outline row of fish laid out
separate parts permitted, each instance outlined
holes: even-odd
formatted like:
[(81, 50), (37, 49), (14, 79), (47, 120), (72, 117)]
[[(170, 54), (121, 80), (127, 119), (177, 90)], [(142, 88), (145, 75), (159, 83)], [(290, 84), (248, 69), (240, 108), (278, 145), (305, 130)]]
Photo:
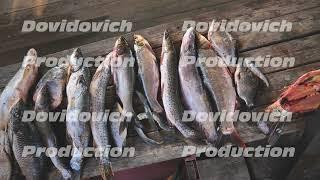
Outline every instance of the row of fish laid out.
[[(50, 157), (51, 161), (65, 179), (73, 179), (80, 178), (85, 158), (80, 155), (80, 150), (89, 146), (92, 138), (96, 147), (101, 148), (111, 145), (122, 148), (125, 144), (128, 128), (128, 122), (119, 122), (103, 121), (103, 116), (93, 116), (89, 122), (78, 121), (80, 112), (102, 112), (106, 110), (108, 84), (114, 84), (118, 101), (113, 104), (113, 110), (126, 114), (131, 114), (127, 118), (133, 117), (132, 124), (138, 135), (147, 143), (158, 144), (162, 143), (147, 137), (143, 131), (144, 127), (138, 119), (133, 104), (134, 98), (138, 99), (143, 106), (148, 119), (155, 120), (161, 129), (171, 131), (173, 126), (186, 138), (194, 140), (202, 140), (213, 145), (219, 141), (219, 134), (238, 136), (232, 121), (223, 121), (219, 126), (213, 121), (203, 121), (196, 118), (194, 123), (182, 122), (183, 110), (192, 110), (198, 112), (212, 112), (214, 107), (218, 111), (234, 112), (237, 107), (237, 93), (251, 108), (260, 78), (268, 85), (268, 81), (260, 71), (253, 66), (244, 67), (240, 66), (235, 69), (224, 67), (209, 67), (202, 63), (197, 67), (193, 64), (185, 63), (189, 55), (200, 58), (221, 56), (222, 58), (236, 55), (236, 42), (227, 32), (209, 32), (207, 39), (190, 27), (183, 37), (179, 56), (176, 52), (168, 31), (164, 31), (161, 58), (159, 63), (150, 45), (141, 35), (134, 35), (134, 50), (133, 52), (124, 37), (120, 37), (115, 43), (113, 51), (109, 53), (91, 77), (89, 68), (77, 62), (83, 56), (80, 49), (75, 49), (69, 59), (69, 63), (60, 65), (49, 70), (38, 80), (37, 52), (33, 49), (29, 50), (23, 62), (21, 67), (8, 84), (1, 95), (0, 120), (0, 129), (7, 133), (11, 149), (8, 153), (11, 159), (15, 159), (26, 179), (43, 179), (46, 174), (45, 165), (47, 160), (45, 156), (37, 157), (32, 156), (22, 157), (23, 147), (32, 145), (38, 147), (58, 147), (57, 137), (51, 124), (47, 121), (21, 122), (23, 111), (31, 107), (35, 112), (47, 112), (56, 110), (67, 103), (66, 124), (66, 130), (74, 151), (68, 166), (57, 156)], [(102, 176), (105, 180), (112, 175), (111, 161), (108, 156), (100, 156), (100, 171)], [(138, 69), (137, 74), (134, 66), (114, 66), (112, 62), (120, 58), (135, 59)], [(29, 96), (32, 92), (33, 97), (31, 103)]]

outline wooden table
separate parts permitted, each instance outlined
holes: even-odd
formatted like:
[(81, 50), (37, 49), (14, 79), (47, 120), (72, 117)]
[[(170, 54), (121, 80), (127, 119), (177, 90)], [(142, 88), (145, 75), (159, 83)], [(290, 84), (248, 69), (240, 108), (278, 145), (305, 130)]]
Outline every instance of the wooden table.
[[(293, 23), (292, 32), (253, 32), (247, 33), (235, 32), (231, 34), (239, 41), (240, 56), (258, 56), (268, 55), (286, 57), (295, 57), (295, 66), (290, 68), (273, 67), (261, 68), (270, 81), (270, 87), (261, 89), (257, 96), (255, 110), (261, 110), (277, 98), (282, 90), (296, 80), (302, 74), (320, 67), (320, 60), (319, 56), (320, 48), (320, 1), (314, 0), (305, 1), (301, 0), (263, 0), (259, 1), (251, 0), (244, 0), (234, 1), (228, 0), (206, 1), (185, 0), (183, 3), (173, 0), (156, 1), (138, 0), (134, 2), (128, 1), (104, 1), (94, 0), (87, 3), (81, 1), (51, 0), (46, 4), (41, 4), (37, 6), (31, 6), (24, 4), (17, 8), (10, 8), (9, 4), (0, 10), (0, 54), (2, 67), (0, 67), (0, 93), (19, 67), (21, 60), (28, 48), (35, 47), (41, 56), (48, 56), (61, 57), (71, 54), (72, 48), (80, 47), (83, 52), (84, 56), (103, 56), (110, 52), (119, 34), (105, 33), (21, 33), (21, 26), (23, 19), (29, 18), (44, 21), (58, 21), (64, 18), (85, 20), (118, 19), (126, 19), (134, 22), (133, 32), (122, 35), (127, 38), (132, 46), (132, 34), (140, 34), (148, 40), (159, 58), (160, 55), (163, 30), (168, 29), (177, 47), (180, 45), (183, 33), (181, 29), (184, 20), (209, 21), (213, 19), (224, 19), (246, 21), (263, 21), (267, 19), (274, 21), (286, 20)], [(114, 170), (118, 171), (164, 161), (181, 157), (182, 146), (188, 144), (178, 133), (167, 133), (150, 130), (148, 135), (152, 137), (161, 136), (166, 142), (159, 146), (146, 145), (134, 133), (128, 139), (128, 146), (134, 145), (136, 152), (134, 158), (122, 158), (114, 160), (113, 165)], [(260, 141), (266, 138), (256, 127), (245, 123), (237, 123), (236, 127), (244, 141), (248, 143)], [(284, 134), (303, 133), (303, 122), (308, 118), (303, 118), (287, 125)], [(84, 177), (90, 177), (98, 175), (97, 162), (93, 159), (87, 163), (84, 172)], [(37, 16), (38, 11), (43, 13)]]

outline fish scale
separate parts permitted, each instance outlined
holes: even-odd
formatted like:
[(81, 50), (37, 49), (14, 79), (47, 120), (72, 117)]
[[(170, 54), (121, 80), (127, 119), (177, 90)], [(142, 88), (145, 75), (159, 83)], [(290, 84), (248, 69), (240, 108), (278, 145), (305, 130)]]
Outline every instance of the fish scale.
[(30, 122), (22, 122), (21, 120), (24, 107), (23, 102), (19, 101), (12, 109), (10, 112), (10, 126), (9, 128), (13, 135), (12, 138), (12, 150), (15, 158), (23, 174), (26, 178), (26, 180), (40, 180), (45, 179), (45, 174), (47, 166), (46, 158), (44, 154), (45, 153), (41, 153), (40, 157), (36, 157), (35, 154), (28, 155), (23, 158), (23, 150), (25, 146), (33, 146), (37, 148), (44, 147), (41, 141), (40, 135), (34, 125)]

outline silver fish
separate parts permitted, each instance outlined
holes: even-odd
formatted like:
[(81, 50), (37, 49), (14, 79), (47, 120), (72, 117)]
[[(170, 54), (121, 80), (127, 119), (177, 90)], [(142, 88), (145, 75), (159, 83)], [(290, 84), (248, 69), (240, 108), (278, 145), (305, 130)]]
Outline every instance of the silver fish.
[[(183, 101), (188, 110), (194, 111), (198, 113), (207, 113), (212, 112), (212, 110), (207, 93), (202, 84), (201, 78), (195, 63), (190, 63), (188, 60), (191, 58), (196, 58), (197, 54), (196, 43), (195, 38), (196, 34), (193, 28), (189, 28), (184, 35), (182, 41), (180, 55), (179, 66), (179, 70), (180, 84), (182, 95)], [(204, 136), (207, 141), (214, 144), (217, 139), (217, 135), (215, 126), (215, 122), (212, 118), (208, 118), (204, 120), (197, 118), (195, 120), (197, 127)]]
[(160, 81), (160, 77), (159, 70), (157, 62), (157, 60), (150, 44), (140, 35), (134, 35), (134, 38), (135, 42), (134, 47), (138, 65), (138, 70), (139, 76), (142, 82), (145, 94), (152, 110), (160, 114), (164, 111), (162, 107), (159, 103), (157, 99)]
[(167, 119), (181, 132), (184, 137), (189, 138), (197, 138), (196, 132), (191, 128), (186, 125), (182, 120), (183, 114), (183, 106), (180, 97), (179, 86), (178, 65), (178, 61), (174, 47), (169, 36), (168, 30), (164, 32), (162, 45), (162, 49), (160, 65), (161, 79), (161, 89), (162, 99)]
[(76, 171), (79, 176), (81, 176), (81, 172), (83, 165), (83, 161), (84, 157), (82, 156), (81, 149), (85, 149), (89, 146), (90, 136), (90, 125), (89, 121), (85, 121), (81, 120), (81, 113), (88, 113), (90, 110), (90, 98), (89, 94), (90, 78), (90, 72), (88, 68), (83, 65), (79, 67), (78, 59), (83, 57), (81, 51), (77, 47), (73, 52), (70, 58), (71, 74), (66, 89), (68, 101), (67, 111), (66, 118), (66, 125), (67, 133), (72, 140), (73, 148), (74, 152), (70, 161), (70, 165), (72, 169)]
[(133, 104), (132, 99), (134, 90), (135, 82), (135, 76), (134, 65), (135, 59), (133, 56), (129, 46), (127, 42), (124, 37), (121, 36), (116, 42), (113, 50), (111, 62), (111, 69), (114, 80), (114, 81), (116, 88), (116, 92), (123, 106), (123, 113), (127, 115), (128, 116), (132, 116), (134, 113)]
[(18, 71), (9, 82), (6, 86), (2, 93), (0, 97), (0, 130), (2, 130), (6, 129), (8, 124), (9, 118), (9, 114), (10, 110), (14, 104), (16, 104), (21, 98), (25, 103), (27, 100), (28, 94), (30, 89), (34, 84), (36, 81), (38, 73), (37, 57), (37, 53), (35, 49), (30, 49), (25, 57), (19, 70)]

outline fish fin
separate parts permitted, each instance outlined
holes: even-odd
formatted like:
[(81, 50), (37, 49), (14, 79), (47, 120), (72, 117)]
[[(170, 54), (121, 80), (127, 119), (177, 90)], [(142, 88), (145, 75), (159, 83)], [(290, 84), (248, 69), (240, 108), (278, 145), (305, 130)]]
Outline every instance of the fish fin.
[(163, 143), (162, 141), (160, 142), (159, 142), (148, 137), (146, 135), (141, 128), (140, 128), (136, 126), (134, 128), (139, 136), (140, 137), (141, 137), (144, 142), (148, 144), (150, 144), (159, 145)]
[(103, 180), (106, 180), (111, 179), (112, 176), (114, 176), (113, 170), (112, 169), (111, 162), (108, 162), (104, 163), (100, 163), (99, 168), (99, 170)]
[(159, 114), (155, 113), (152, 114), (154, 120), (159, 126), (162, 130), (168, 131), (172, 131), (174, 129), (169, 127), (171, 126), (169, 126), (164, 122), (163, 118), (161, 118)]
[(245, 62), (250, 71), (255, 75), (262, 80), (267, 87), (269, 87), (269, 82), (264, 74), (256, 67), (255, 66), (253, 63), (250, 63), (246, 61)]

